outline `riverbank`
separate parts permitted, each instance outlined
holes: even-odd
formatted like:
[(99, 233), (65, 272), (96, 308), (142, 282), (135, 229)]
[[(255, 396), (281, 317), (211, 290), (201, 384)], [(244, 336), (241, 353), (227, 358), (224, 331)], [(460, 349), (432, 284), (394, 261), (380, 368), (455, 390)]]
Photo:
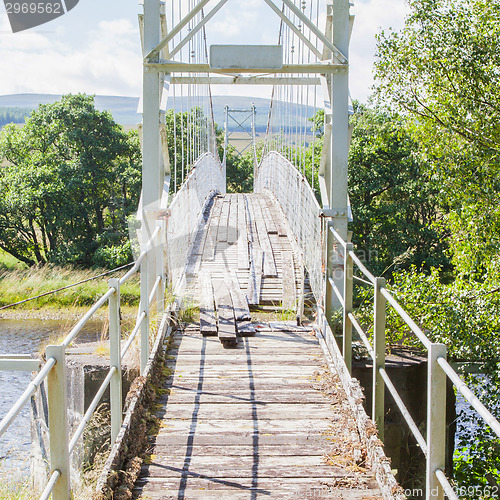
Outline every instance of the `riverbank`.
[[(31, 320), (31, 319), (44, 321), (49, 320), (61, 320), (69, 323), (77, 321), (88, 311), (89, 307), (78, 307), (62, 308), (47, 306), (35, 309), (7, 309), (0, 312), (0, 320)], [(125, 306), (121, 308), (122, 315), (122, 319), (132, 319), (136, 317), (137, 313), (137, 306)], [(108, 308), (104, 306), (94, 314), (93, 319), (104, 321), (108, 316)]]
[[(5, 268), (0, 270), (0, 318), (7, 319), (77, 319), (107, 291), (109, 278), (122, 276), (126, 270), (104, 275), (108, 271), (101, 269), (94, 269), (90, 270), (47, 265), (26, 269), (19, 268), (9, 269)], [(136, 275), (123, 285), (120, 290), (122, 309), (126, 313), (136, 310), (139, 303), (140, 293), (139, 275)], [(96, 313), (96, 317), (106, 317), (106, 312), (104, 308)], [(19, 302), (23, 303), (16, 305), (11, 305)]]

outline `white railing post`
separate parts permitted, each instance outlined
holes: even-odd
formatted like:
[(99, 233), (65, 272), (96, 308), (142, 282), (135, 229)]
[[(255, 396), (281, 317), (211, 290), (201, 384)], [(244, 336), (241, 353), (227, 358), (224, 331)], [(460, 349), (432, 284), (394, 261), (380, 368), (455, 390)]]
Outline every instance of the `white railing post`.
[(110, 359), (110, 368), (115, 367), (116, 369), (110, 381), (110, 399), (111, 421), (111, 445), (115, 442), (122, 424), (122, 381), (121, 358), (121, 333), (120, 310), (120, 285), (119, 280), (113, 278), (108, 281), (109, 287), (116, 289), (109, 299), (109, 337)]
[(435, 499), (442, 500), (444, 497), (444, 491), (435, 473), (439, 469), (444, 472), (445, 464), (446, 436), (446, 375), (439, 365), (437, 361), (440, 357), (446, 359), (447, 351), (445, 344), (432, 343), (428, 351), (427, 409), (427, 452), (426, 475), (426, 499)]
[(157, 236), (156, 251), (156, 275), (161, 278), (161, 280), (157, 292), (157, 311), (159, 317), (164, 313), (165, 307), (165, 282), (166, 284), (165, 275), (165, 256), (164, 252), (165, 248), (165, 244), (166, 220), (157, 220), (155, 226), (160, 228)]
[(383, 379), (380, 373), (380, 368), (385, 369), (385, 337), (386, 315), (386, 300), (381, 292), (381, 288), (385, 286), (386, 282), (385, 278), (377, 277), (374, 286), (374, 352), (373, 369), (372, 418), (377, 427), (379, 437), (383, 442), (384, 436), (384, 423), (385, 405), (384, 398), (385, 388)]
[(59, 471), (60, 476), (55, 485), (52, 494), (52, 500), (68, 500), (70, 497), (70, 483), (68, 441), (67, 406), (67, 387), (65, 353), (65, 347), (61, 345), (51, 345), (46, 347), (46, 359), (54, 358), (56, 362), (55, 366), (49, 372), (47, 378), (47, 384), (49, 415), (50, 477), (55, 470)]
[[(145, 313), (144, 319), (142, 320), (140, 332), (141, 332), (140, 343), (140, 371), (142, 376), (144, 374), (149, 357), (149, 287), (148, 283), (149, 263), (148, 255), (146, 255), (141, 264), (140, 283), (140, 309), (139, 314)], [(144, 244), (141, 249), (141, 253), (147, 250), (146, 244)]]
[(353, 262), (350, 253), (353, 249), (353, 245), (351, 242), (347, 242), (344, 251), (345, 251), (344, 260), (344, 290), (343, 327), (343, 353), (344, 361), (349, 372), (351, 374), (352, 366), (352, 326), (351, 321), (348, 315), (352, 312), (353, 284)]

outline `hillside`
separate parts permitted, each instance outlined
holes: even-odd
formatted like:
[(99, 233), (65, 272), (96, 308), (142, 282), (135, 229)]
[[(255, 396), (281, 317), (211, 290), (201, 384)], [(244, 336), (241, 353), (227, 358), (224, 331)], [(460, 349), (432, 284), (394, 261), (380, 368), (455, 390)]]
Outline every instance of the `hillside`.
[[(213, 101), (215, 122), (222, 128), (224, 123), (224, 109), (227, 104), (231, 109), (248, 108), (254, 103), (256, 107), (256, 130), (263, 133), (266, 129), (269, 111), (269, 100), (262, 98), (223, 96), (214, 96)], [(122, 125), (134, 126), (142, 120), (137, 111), (139, 98), (135, 97), (105, 96), (96, 95), (95, 99), (96, 107), (100, 110), (106, 110), (110, 112), (116, 122)], [(52, 103), (60, 99), (62, 95), (52, 94), (15, 94), (0, 96), (0, 108), (23, 108), (23, 110), (34, 110), (38, 105)], [(182, 99), (176, 98), (176, 111), (188, 110), (188, 100), (186, 96)], [(307, 117), (312, 116), (314, 112), (313, 108), (309, 106)], [(168, 107), (172, 108), (172, 102), (169, 98)], [(293, 116), (290, 123), (296, 123)], [(304, 121), (304, 116), (298, 119)], [(300, 114), (300, 107), (296, 111)], [(234, 121), (231, 126), (235, 126)]]

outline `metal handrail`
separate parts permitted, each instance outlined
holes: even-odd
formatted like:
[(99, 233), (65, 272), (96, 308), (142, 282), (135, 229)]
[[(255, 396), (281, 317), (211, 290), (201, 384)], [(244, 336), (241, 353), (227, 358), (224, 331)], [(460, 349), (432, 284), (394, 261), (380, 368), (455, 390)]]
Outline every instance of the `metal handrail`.
[(349, 251), (349, 254), (353, 261), (367, 278), (368, 278), (371, 283), (371, 284), (375, 284), (376, 279), (368, 270), (354, 252), (355, 251)]
[(87, 312), (78, 322), (75, 326), (65, 338), (61, 344), (63, 347), (67, 348), (85, 325), (89, 320), (95, 313), (109, 298), (112, 295), (116, 292), (116, 289), (110, 288), (107, 292), (102, 295)]
[(146, 307), (149, 307), (150, 304), (153, 303), (154, 299), (154, 297), (162, 280), (162, 277), (158, 275), (153, 286), (150, 294), (148, 298), (148, 303)]
[(444, 473), (442, 469), (437, 469), (434, 473), (443, 488), (444, 492), (447, 496), (449, 500), (459, 500), (459, 498), (456, 494), (448, 479)]
[[(429, 365), (428, 397), (436, 390), (440, 395), (445, 394), (446, 376), (484, 421), (500, 438), (500, 423), (469, 388), (446, 359), (446, 347), (441, 344), (434, 344), (397, 301), (386, 287), (384, 279), (374, 277), (348, 245), (349, 245), (330, 224), (329, 230), (344, 249), (343, 253), (336, 250), (344, 265), (344, 292), (352, 295), (353, 279), (374, 286), (374, 343), (376, 347), (372, 347), (368, 337), (351, 310), (346, 310), (344, 297), (331, 276), (326, 275), (326, 282), (332, 287), (343, 310), (344, 324), (343, 332), (344, 358), (346, 366), (350, 369), (351, 352), (346, 352), (346, 346), (351, 346), (351, 329), (353, 325), (373, 361), (373, 377), (380, 377), (380, 383), (387, 388), (428, 461), (428, 485), (441, 486), (450, 499), (458, 499), (443, 471), (444, 465), (444, 438), (445, 426), (443, 408), (439, 409), (440, 415), (436, 414), (436, 408), (428, 408), (428, 439), (424, 438), (387, 373), (385, 369), (385, 335), (386, 301), (391, 306), (420, 341), (429, 353), (428, 361)], [(380, 435), (383, 436), (384, 416), (384, 392), (379, 389), (373, 393), (373, 404), (372, 417), (378, 426)], [(348, 267), (348, 259), (351, 259), (370, 282), (368, 283), (361, 278), (353, 276), (351, 263)], [(437, 438), (442, 449), (435, 449), (433, 438)], [(441, 397), (437, 404), (445, 405), (445, 398)], [(374, 387), (379, 387), (378, 380)], [(432, 406), (428, 399), (428, 407)], [(437, 467), (437, 463), (443, 464)]]
[[(130, 270), (119, 279), (110, 280), (110, 285), (108, 289), (80, 319), (58, 346), (49, 346), (52, 351), (45, 364), (40, 368), (36, 360), (27, 360), (25, 356), (2, 356), (3, 365), (8, 369), (25, 370), (39, 369), (39, 372), (0, 423), (0, 436), (4, 433), (55, 366), (61, 361), (64, 368), (65, 351), (99, 308), (109, 301), (110, 327), (110, 370), (98, 390), (69, 443), (65, 434), (60, 428), (55, 432), (49, 427), (52, 448), (52, 440), (57, 441), (56, 449), (60, 449), (63, 443), (64, 456), (69, 457), (74, 450), (77, 443), (96, 409), (99, 402), (110, 384), (111, 396), (111, 403), (112, 439), (115, 439), (122, 421), (121, 394), (121, 361), (147, 316), (150, 306), (154, 302), (155, 294), (160, 293), (160, 284), (164, 282), (162, 257), (163, 251), (160, 244), (158, 271), (159, 273), (151, 290), (145, 300), (144, 309), (138, 316), (137, 324), (129, 338), (124, 350), (120, 352), (120, 318), (119, 307), (120, 285), (124, 283), (138, 270), (142, 268), (149, 253), (153, 248), (154, 241), (165, 229), (164, 224), (158, 222), (156, 227), (141, 253)], [(69, 485), (69, 474), (64, 465), (53, 470), (44, 490), (41, 495), (40, 499), (47, 499), (61, 488), (55, 489), (60, 478), (64, 476)], [(64, 416), (66, 412), (66, 402), (60, 410), (56, 408), (56, 413), (61, 411)], [(66, 493), (57, 493), (57, 499), (66, 497)], [(56, 382), (62, 391), (65, 383)], [(51, 392), (51, 380), (49, 376), (49, 399)], [(158, 311), (162, 311), (162, 305), (157, 303)], [(61, 379), (62, 370), (55, 379)], [(115, 327), (111, 328), (112, 320), (112, 314)], [(149, 326), (144, 332), (149, 335)], [(118, 388), (120, 395), (115, 393)], [(60, 394), (54, 389), (54, 394)], [(115, 380), (118, 375), (119, 381)]]
[(138, 317), (136, 324), (129, 337), (124, 347), (121, 352), (121, 359), (123, 359), (131, 345), (134, 339), (139, 331), (143, 321), (146, 317), (146, 313), (144, 310)]
[(414, 321), (399, 304), (389, 291), (385, 287), (381, 289), (381, 293), (410, 328), (414, 334), (415, 334), (425, 347), (426, 349), (430, 349), (431, 342)]
[(348, 313), (348, 317), (351, 322), (351, 323), (355, 328), (364, 344), (372, 360), (374, 356), (373, 349), (366, 334), (360, 325), (353, 313)]
[(147, 255), (147, 251), (143, 251), (135, 262), (133, 267), (123, 276), (119, 279), (119, 281), (120, 285), (126, 282), (132, 275), (136, 273), (140, 266), (143, 260), (146, 256)]
[(457, 389), (462, 395), (474, 408), (483, 419), (500, 438), (500, 424), (496, 418), (491, 413), (481, 402), (469, 388), (452, 367), (443, 357), (438, 357), (437, 362), (453, 383)]
[(417, 426), (403, 402), (391, 380), (384, 368), (379, 368), (379, 372), (383, 380), (395, 402), (402, 414), (419, 445), (425, 456), (427, 456), (427, 444), (424, 438), (419, 430)]
[(61, 471), (57, 469), (53, 471), (53, 472), (44, 490), (41, 495), (39, 500), (48, 500), (57, 482), (61, 476)]
[(342, 294), (332, 278), (330, 277), (329, 276), (328, 281), (329, 283), (336, 295), (338, 299), (342, 306), (343, 308), (344, 306), (344, 300)]
[(26, 389), (0, 423), (0, 437), (1, 437), (17, 416), (24, 406), (31, 398), (50, 371), (56, 364), (56, 360), (53, 358), (49, 358), (38, 374), (28, 385)]

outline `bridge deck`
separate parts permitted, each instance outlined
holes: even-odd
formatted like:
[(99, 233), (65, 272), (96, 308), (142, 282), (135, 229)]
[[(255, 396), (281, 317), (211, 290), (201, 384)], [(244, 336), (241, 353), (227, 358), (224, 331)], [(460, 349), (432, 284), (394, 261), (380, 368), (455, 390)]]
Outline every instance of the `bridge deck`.
[[(150, 459), (144, 466), (134, 492), (141, 498), (203, 499), (310, 498), (363, 499), (382, 498), (358, 435), (355, 423), (339, 381), (326, 370), (322, 351), (312, 329), (283, 322), (254, 323), (255, 336), (240, 338), (235, 349), (225, 349), (216, 337), (202, 336), (198, 325), (192, 324), (174, 334), (167, 365), (171, 372), (157, 413), (161, 420), (158, 434), (152, 438)], [(278, 279), (274, 293), (281, 297), (281, 288), (287, 284)], [(228, 259), (228, 271), (235, 259)], [(282, 269), (278, 265), (277, 273), (279, 279)], [(279, 212), (272, 210), (274, 216), (279, 217)], [(223, 271), (218, 264), (217, 272)]]

